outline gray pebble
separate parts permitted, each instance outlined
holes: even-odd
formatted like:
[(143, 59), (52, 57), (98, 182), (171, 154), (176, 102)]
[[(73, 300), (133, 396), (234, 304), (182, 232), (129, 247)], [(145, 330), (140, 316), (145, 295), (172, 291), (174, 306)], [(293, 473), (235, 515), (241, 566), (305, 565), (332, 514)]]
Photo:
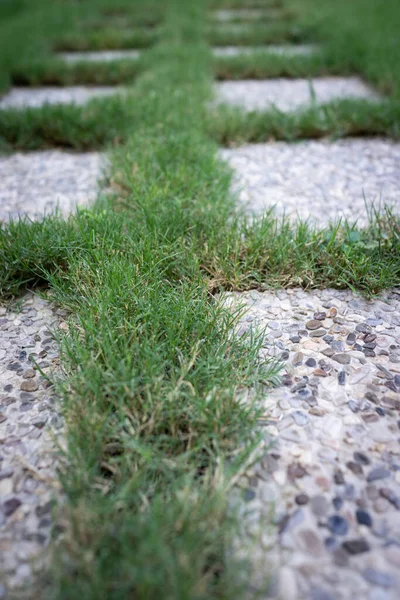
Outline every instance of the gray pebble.
[(389, 477), (390, 477), (391, 474), (389, 470), (382, 466), (372, 469), (372, 470), (367, 476), (367, 482), (371, 482)]
[(395, 582), (393, 577), (390, 573), (386, 573), (369, 567), (363, 570), (362, 573), (363, 577), (369, 582), (376, 585), (386, 588), (392, 588)]
[(342, 353), (338, 354), (335, 354), (332, 359), (339, 363), (345, 365), (350, 364), (351, 360), (351, 357), (347, 354)]

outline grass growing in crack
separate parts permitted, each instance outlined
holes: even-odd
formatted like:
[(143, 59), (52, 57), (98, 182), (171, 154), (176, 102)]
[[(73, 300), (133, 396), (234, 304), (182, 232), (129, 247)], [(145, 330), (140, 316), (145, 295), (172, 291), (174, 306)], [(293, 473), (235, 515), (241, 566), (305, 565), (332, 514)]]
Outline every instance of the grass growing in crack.
[(30, 62), (15, 67), (11, 73), (12, 84), (16, 86), (47, 86), (96, 85), (115, 85), (127, 83), (131, 83), (143, 68), (141, 59), (124, 58), (106, 62), (81, 60), (70, 64), (61, 58), (55, 58), (48, 60)]
[(215, 56), (213, 60), (213, 67), (216, 79), (223, 80), (264, 79), (278, 77), (286, 77), (290, 78), (301, 77), (311, 77), (328, 75), (345, 75), (339, 65), (326, 60), (322, 52), (317, 49), (309, 54), (289, 55), (272, 50), (255, 48), (252, 52), (231, 56)]
[(109, 27), (105, 28), (99, 31), (77, 31), (59, 38), (55, 43), (53, 47), (55, 51), (91, 51), (102, 50), (146, 48), (156, 43), (158, 33), (153, 29), (125, 29)]
[(221, 145), (231, 147), (246, 143), (259, 143), (274, 140), (282, 140), (293, 141), (301, 139), (317, 139), (329, 136), (337, 138), (342, 137), (372, 136), (379, 135), (387, 136), (395, 140), (400, 138), (400, 105), (396, 102), (388, 100), (384, 102), (371, 103), (364, 100), (344, 100), (330, 103), (319, 107), (301, 110), (294, 113), (284, 113), (276, 109), (246, 112), (239, 108), (222, 105), (218, 107), (208, 115), (206, 121), (210, 136)]
[(257, 46), (270, 44), (299, 43), (305, 43), (312, 39), (312, 30), (305, 27), (297, 25), (296, 22), (274, 21), (267, 24), (228, 24), (212, 25), (208, 27), (207, 34), (208, 40), (211, 45), (218, 46)]
[(94, 99), (84, 106), (68, 105), (57, 105), (40, 108), (10, 109), (0, 111), (0, 151), (6, 153), (15, 150), (35, 150), (60, 147), (83, 151), (121, 144), (127, 137), (137, 122), (135, 118), (135, 111), (131, 109), (131, 102), (121, 95), (113, 97)]

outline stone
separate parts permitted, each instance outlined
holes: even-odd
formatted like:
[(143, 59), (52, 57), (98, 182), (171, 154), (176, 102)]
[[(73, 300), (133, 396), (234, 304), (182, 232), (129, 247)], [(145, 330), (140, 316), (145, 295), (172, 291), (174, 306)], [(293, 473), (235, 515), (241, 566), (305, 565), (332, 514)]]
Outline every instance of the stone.
[(370, 567), (363, 569), (362, 573), (363, 577), (369, 582), (376, 585), (386, 588), (390, 588), (394, 586), (395, 581), (393, 577), (390, 573), (386, 573)]
[(372, 523), (373, 523), (371, 515), (366, 511), (364, 510), (358, 509), (356, 512), (356, 518), (358, 523), (362, 525), (364, 525), (368, 527), (372, 527)]
[(332, 501), (333, 505), (336, 510), (340, 510), (342, 508), (343, 504), (343, 500), (341, 497), (337, 496), (335, 497), (334, 497)]
[[(393, 491), (388, 488), (381, 488), (379, 491), (380, 495), (387, 500), (398, 510), (400, 510), (400, 498)], [(0, 475), (1, 477), (1, 472)]]
[(327, 523), (328, 527), (332, 534), (337, 535), (346, 535), (349, 529), (348, 522), (342, 516), (338, 515), (333, 515), (328, 518)]
[(391, 474), (389, 470), (382, 466), (372, 469), (370, 472), (367, 476), (367, 482), (371, 482), (389, 477), (390, 477)]
[(316, 367), (317, 364), (315, 359), (313, 358), (309, 358), (305, 363), (307, 366), (312, 367)]
[(38, 390), (38, 384), (36, 380), (26, 380), (21, 383), (20, 388), (22, 391), (27, 392), (34, 392)]
[(315, 515), (319, 517), (325, 517), (329, 509), (329, 507), (327, 499), (323, 496), (319, 495), (320, 496), (316, 496), (311, 499), (311, 509), (314, 514)]
[(346, 465), (354, 474), (358, 475), (362, 475), (363, 473), (363, 469), (361, 464), (354, 461), (348, 461), (346, 464)]
[(355, 555), (367, 552), (371, 549), (367, 541), (363, 538), (354, 539), (348, 540), (342, 543), (342, 547), (351, 555)]
[(306, 413), (304, 413), (301, 411), (293, 411), (291, 414), (297, 425), (303, 427), (308, 424), (309, 420), (309, 418)]
[(362, 465), (366, 466), (370, 464), (370, 460), (367, 455), (358, 451), (355, 451), (353, 457), (354, 455), (354, 460)]
[(21, 505), (21, 501), (18, 497), (14, 497), (7, 500), (3, 503), (3, 512), (6, 517), (8, 517), (12, 515)]
[(290, 464), (287, 470), (289, 479), (294, 479), (303, 478), (306, 474), (307, 476), (307, 472), (302, 465), (298, 464)]
[(332, 357), (333, 359), (334, 360), (340, 364), (346, 365), (350, 364), (351, 360), (350, 356), (348, 354), (340, 353), (338, 354), (336, 354)]
[(11, 467), (7, 467), (1, 470), (0, 471), (0, 480), (1, 480), (12, 477), (14, 473), (14, 469)]
[(309, 498), (307, 494), (303, 493), (299, 494), (295, 497), (296, 504), (301, 505), (299, 506), (303, 505), (308, 504), (309, 500)]
[(309, 330), (316, 330), (320, 328), (321, 326), (321, 324), (319, 320), (314, 320), (316, 319), (312, 320), (311, 320), (306, 323), (306, 328)]

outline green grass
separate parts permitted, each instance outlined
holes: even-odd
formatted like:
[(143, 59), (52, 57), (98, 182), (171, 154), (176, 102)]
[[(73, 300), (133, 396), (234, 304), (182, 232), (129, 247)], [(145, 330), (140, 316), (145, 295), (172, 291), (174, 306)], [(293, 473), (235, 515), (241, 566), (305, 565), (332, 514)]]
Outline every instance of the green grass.
[(85, 85), (108, 85), (131, 84), (143, 68), (143, 60), (128, 58), (102, 62), (98, 61), (94, 62), (83, 59), (78, 62), (69, 63), (60, 58), (54, 58), (49, 60), (33, 61), (16, 66), (10, 74), (12, 85), (17, 86), (62, 86)]
[(312, 28), (299, 25), (295, 22), (287, 21), (273, 21), (266, 24), (259, 23), (249, 24), (244, 23), (242, 28), (237, 25), (233, 28), (228, 24), (210, 25), (207, 29), (207, 37), (210, 44), (214, 46), (257, 46), (269, 44), (298, 43), (305, 43), (311, 41), (313, 36)]
[[(66, 380), (58, 384), (66, 417), (68, 445), (60, 478), (67, 503), (60, 509), (63, 531), (52, 546), (52, 566), (36, 597), (63, 600), (80, 597), (86, 600), (216, 600), (245, 598), (250, 565), (238, 561), (229, 551), (238, 523), (226, 507), (233, 474), (242, 467), (258, 440), (255, 432), (260, 410), (257, 401), (277, 378), (277, 366), (258, 362), (259, 338), (231, 336), (238, 314), (231, 314), (216, 301), (217, 292), (294, 286), (352, 288), (369, 295), (400, 283), (400, 226), (392, 214), (372, 215), (370, 226), (361, 231), (346, 224), (321, 230), (306, 224), (279, 223), (271, 212), (258, 222), (250, 222), (238, 212), (230, 192), (231, 174), (217, 157), (215, 139), (224, 138), (229, 123), (229, 142), (244, 115), (210, 115), (212, 56), (206, 44), (207, 6), (194, 0), (159, 1), (167, 14), (157, 45), (149, 51), (145, 68), (137, 74), (134, 89), (125, 99), (109, 98), (91, 102), (87, 107), (50, 107), (28, 111), (0, 111), (0, 129), (5, 149), (63, 144), (78, 148), (117, 143), (110, 154), (114, 196), (101, 195), (93, 208), (79, 211), (66, 221), (51, 216), (36, 224), (25, 220), (0, 225), (0, 294), (10, 300), (34, 286), (47, 287), (52, 300), (70, 311), (69, 332), (58, 334)], [(279, 125), (288, 139), (318, 124), (322, 134), (338, 123), (338, 114), (364, 125), (371, 107), (347, 103), (331, 107), (332, 117), (322, 111), (304, 116), (254, 115), (253, 133)], [(77, 19), (76, 10), (98, 15), (112, 2), (90, 0), (82, 9), (71, 3), (62, 4), (62, 20), (42, 46), (50, 49)], [(373, 117), (382, 128), (399, 128), (392, 99), (386, 107), (377, 106)], [(23, 32), (40, 8), (31, 7), (10, 18), (9, 30)], [(47, 0), (40, 0), (41, 20), (61, 19)], [(5, 55), (15, 56), (10, 36), (0, 38)], [(239, 393), (253, 387), (255, 402), (241, 403)], [(337, 0), (334, 10), (347, 16), (346, 0)], [(24, 57), (39, 43), (40, 39), (24, 44)], [(328, 9), (329, 0), (317, 0), (323, 16)], [(363, 0), (364, 5), (374, 11), (375, 0)], [(5, 67), (6, 80), (17, 63)], [(335, 16), (344, 29), (350, 24)]]
[(374, 136), (378, 135), (390, 137), (395, 140), (400, 139), (400, 107), (398, 103), (390, 101), (373, 103), (363, 100), (344, 100), (327, 104), (323, 106), (286, 114), (276, 110), (246, 112), (239, 108), (221, 105), (206, 117), (206, 125), (210, 136), (222, 146), (232, 147), (246, 143), (260, 143), (275, 140), (281, 140), (292, 141), (304, 139), (316, 139), (325, 138), (329, 136), (335, 138), (345, 137)]
[(57, 40), (53, 47), (54, 51), (89, 51), (137, 48), (138, 49), (149, 47), (157, 41), (157, 31), (153, 29), (126, 29), (114, 27), (105, 27), (98, 31), (92, 31), (78, 30), (62, 37)]
[(93, 99), (86, 106), (66, 105), (46, 106), (42, 108), (0, 110), (0, 151), (5, 153), (21, 150), (35, 150), (59, 147), (82, 151), (96, 149), (101, 149), (107, 146), (118, 145), (125, 141), (137, 119), (135, 112), (132, 108), (132, 102), (122, 96), (116, 96), (107, 98)]
[(264, 79), (279, 77), (286, 77), (290, 78), (350, 74), (342, 69), (341, 65), (325, 56), (323, 52), (316, 50), (313, 54), (292, 56), (271, 52), (262, 48), (251, 53), (232, 56), (213, 56), (213, 67), (216, 79), (223, 80)]

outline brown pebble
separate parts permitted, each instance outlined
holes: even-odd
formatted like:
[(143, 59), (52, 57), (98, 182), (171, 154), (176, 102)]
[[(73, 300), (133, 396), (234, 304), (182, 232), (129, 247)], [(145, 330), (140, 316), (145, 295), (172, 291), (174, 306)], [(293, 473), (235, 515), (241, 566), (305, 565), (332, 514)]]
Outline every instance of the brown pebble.
[(331, 317), (335, 317), (337, 314), (337, 309), (335, 307), (331, 307), (329, 311), (329, 316)]
[(360, 464), (353, 461), (348, 461), (346, 464), (346, 465), (354, 474), (361, 475), (363, 474), (363, 469), (361, 465)]
[(35, 370), (33, 369), (29, 369), (23, 373), (23, 378), (26, 379), (34, 378), (36, 374)]
[(313, 373), (316, 376), (323, 377), (327, 377), (328, 375), (328, 373), (322, 369), (318, 368), (314, 370)]
[(309, 414), (320, 417), (324, 416), (326, 413), (327, 412), (318, 407), (314, 407), (309, 410)]
[(301, 365), (303, 360), (304, 356), (301, 352), (299, 352), (295, 354), (292, 361), (292, 364), (296, 366), (297, 365)]
[(320, 321), (316, 320), (311, 320), (306, 323), (306, 328), (309, 330), (315, 330), (319, 329), (321, 325)]
[(29, 392), (33, 392), (37, 391), (38, 387), (38, 384), (36, 380), (30, 379), (31, 380), (26, 380), (21, 383), (20, 388), (22, 391)]
[(307, 475), (307, 471), (299, 464), (293, 464), (288, 467), (287, 471), (289, 479), (294, 479), (301, 478)]
[(379, 421), (380, 418), (378, 414), (374, 412), (369, 412), (367, 413), (362, 413), (362, 419), (367, 423), (371, 423)]
[(316, 478), (316, 483), (323, 491), (327, 491), (331, 488), (330, 483), (328, 479), (322, 476), (320, 476)]
[(335, 353), (335, 352), (332, 348), (328, 347), (322, 351), (322, 355), (323, 354), (328, 357), (332, 357)]

